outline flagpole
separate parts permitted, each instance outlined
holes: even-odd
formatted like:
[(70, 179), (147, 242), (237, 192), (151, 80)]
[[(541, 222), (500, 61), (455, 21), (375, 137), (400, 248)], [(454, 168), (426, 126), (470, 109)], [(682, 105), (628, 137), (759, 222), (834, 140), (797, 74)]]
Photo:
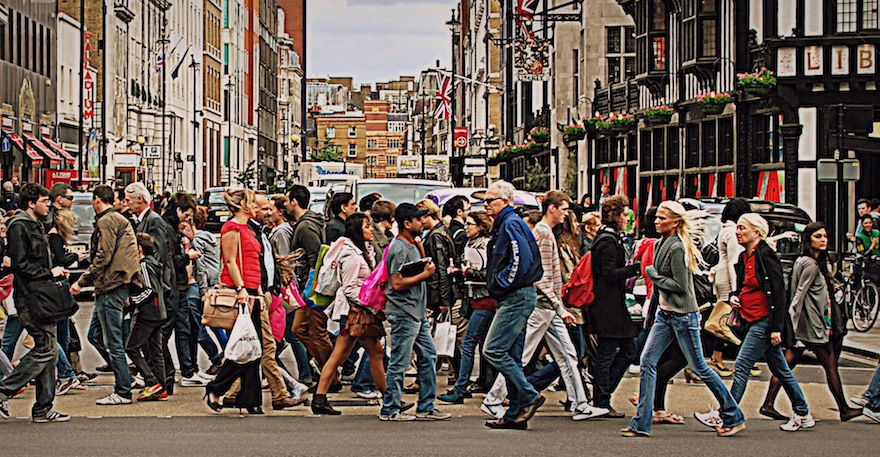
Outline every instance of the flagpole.
[(161, 72), (161, 135), (162, 139), (161, 146), (161, 180), (160, 178), (161, 188), (159, 194), (164, 194), (166, 183), (166, 133), (165, 129), (166, 119), (166, 106), (167, 102), (166, 97), (166, 63), (167, 57), (166, 53), (168, 40), (165, 35), (167, 24), (164, 9), (162, 15), (162, 24), (163, 24), (161, 41), (162, 47), (162, 54), (163, 58)]

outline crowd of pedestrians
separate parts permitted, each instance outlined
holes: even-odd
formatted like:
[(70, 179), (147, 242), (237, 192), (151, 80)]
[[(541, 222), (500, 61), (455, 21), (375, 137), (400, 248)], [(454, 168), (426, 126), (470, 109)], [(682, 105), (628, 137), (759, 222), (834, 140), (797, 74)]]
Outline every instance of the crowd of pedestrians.
[[(722, 214), (722, 228), (715, 241), (706, 238), (707, 213), (668, 200), (646, 211), (638, 225), (628, 199), (604, 186), (595, 208), (587, 196), (578, 204), (560, 190), (544, 193), (540, 210), (524, 213), (514, 205), (514, 186), (499, 180), (488, 187), (479, 212), (467, 197), (454, 197), (441, 206), (429, 199), (396, 205), (373, 193), (356, 202), (353, 194), (340, 192), (330, 198), (330, 220), (310, 210), (311, 194), (301, 185), (271, 199), (248, 189), (230, 189), (224, 194), (229, 213), (218, 238), (205, 230), (209, 213), (188, 193), (165, 196), (160, 206), (140, 182), (116, 191), (106, 185), (93, 188), (91, 203), (96, 215), (89, 250), (74, 253), (70, 246), (78, 222), (71, 208), (73, 193), (69, 186), (4, 185), (3, 205), (10, 213), (0, 228), (3, 268), (12, 281), (0, 281), (6, 318), (0, 362), (0, 417), (9, 418), (9, 400), (35, 381), (34, 422), (63, 422), (71, 417), (54, 409), (54, 397), (80, 388), (93, 378), (80, 367), (75, 325), (71, 319), (46, 322), (32, 318), (32, 282), (69, 277), (70, 268), (85, 270), (68, 288), (72, 298), (92, 287), (96, 301), (86, 335), (115, 379), (112, 393), (95, 401), (103, 407), (169, 399), (176, 387), (203, 387), (205, 404), (214, 413), (235, 409), (263, 415), (262, 385), (270, 389), (272, 410), (294, 409), (308, 401), (314, 414), (339, 415), (331, 397), (349, 381), (356, 396), (379, 401), (381, 421), (448, 420), (452, 415), (435, 404), (461, 404), (482, 393), (481, 410), (492, 417), (487, 428), (524, 430), (546, 399), (540, 392), (552, 386), (565, 393), (564, 405), (572, 420), (624, 417), (611, 402), (630, 366), (638, 365), (639, 393), (630, 399), (638, 412), (620, 432), (624, 437), (650, 437), (653, 424), (683, 424), (685, 419), (666, 410), (666, 383), (684, 368), (688, 380), (704, 382), (717, 400), (717, 408), (693, 416), (721, 436), (733, 436), (746, 428), (746, 413), (738, 406), (759, 360), (765, 360), (773, 376), (759, 414), (784, 422), (779, 429), (791, 432), (816, 426), (808, 402), (791, 369), (808, 349), (820, 361), (843, 422), (863, 414), (880, 422), (880, 368), (863, 395), (845, 399), (837, 363), (846, 326), (828, 264), (828, 229), (820, 222), (809, 223), (800, 235), (801, 252), (789, 274), (784, 273), (768, 223), (742, 199), (730, 199)], [(234, 331), (202, 324), (207, 299), (222, 293), (243, 306)], [(879, 247), (871, 201), (859, 201), (860, 223), (850, 238), (857, 252), (870, 257)], [(258, 353), (244, 361), (227, 349), (238, 344), (237, 325), (250, 326)], [(713, 310), (730, 309), (722, 332), (709, 335), (702, 325)], [(774, 408), (779, 388), (787, 393), (795, 415), (787, 418)], [(631, 291), (638, 277), (647, 290), (644, 303), (633, 304)], [(278, 355), (290, 346), (297, 365), (290, 371)], [(32, 340), (24, 357), (14, 353), (24, 332)], [(438, 396), (438, 372), (449, 372), (448, 390)], [(722, 358), (734, 348), (737, 354), (731, 371)], [(714, 243), (717, 259), (703, 258), (709, 243)], [(417, 393), (417, 402), (405, 402), (402, 393)], [(407, 370), (415, 371), (415, 383), (405, 385)], [(572, 285), (589, 284), (586, 297)], [(721, 378), (733, 376), (729, 390)]]

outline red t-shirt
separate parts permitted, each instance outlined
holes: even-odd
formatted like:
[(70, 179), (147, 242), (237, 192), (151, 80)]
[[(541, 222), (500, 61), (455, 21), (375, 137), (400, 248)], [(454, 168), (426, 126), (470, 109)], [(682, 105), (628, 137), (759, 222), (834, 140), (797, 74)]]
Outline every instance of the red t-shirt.
[[(223, 226), (221, 230), (221, 237), (228, 232), (233, 231), (238, 231), (241, 239), (241, 256), (236, 259), (236, 263), (243, 277), (245, 288), (257, 290), (261, 284), (261, 274), (260, 257), (261, 243), (256, 239), (253, 231), (245, 224), (240, 224), (232, 220), (228, 220)], [(220, 281), (223, 284), (230, 287), (236, 287), (232, 280), (221, 249), (221, 259), (222, 269)]]
[(739, 296), (741, 307), (739, 311), (741, 316), (748, 322), (755, 322), (765, 317), (769, 316), (769, 308), (766, 291), (762, 289), (759, 281), (756, 275), (755, 262), (755, 252), (750, 255), (744, 252), (745, 272), (743, 286)]

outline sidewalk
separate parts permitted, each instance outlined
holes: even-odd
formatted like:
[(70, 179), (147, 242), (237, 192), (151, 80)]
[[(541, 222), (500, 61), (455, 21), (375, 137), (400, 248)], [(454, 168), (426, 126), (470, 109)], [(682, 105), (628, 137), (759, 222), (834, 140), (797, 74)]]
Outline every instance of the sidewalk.
[(878, 322), (871, 330), (865, 333), (858, 332), (853, 329), (851, 323), (848, 326), (849, 332), (844, 339), (844, 351), (860, 356), (875, 359), (880, 359), (880, 322)]

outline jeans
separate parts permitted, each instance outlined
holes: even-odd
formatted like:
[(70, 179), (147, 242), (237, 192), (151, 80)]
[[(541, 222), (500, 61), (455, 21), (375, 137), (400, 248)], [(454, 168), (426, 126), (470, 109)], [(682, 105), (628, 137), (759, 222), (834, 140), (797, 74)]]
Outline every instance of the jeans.
[(36, 380), (36, 400), (32, 408), (32, 417), (42, 416), (52, 409), (55, 396), (55, 387), (56, 379), (55, 367), (57, 352), (56, 324), (30, 323), (25, 327), (34, 340), (35, 346), (21, 360), (18, 366), (7, 376), (0, 381), (0, 399), (5, 400), (32, 380)]
[(470, 378), (475, 362), (475, 354), (477, 345), (484, 345), (489, 327), (492, 322), (495, 312), (491, 310), (478, 310), (473, 311), (468, 324), (465, 336), (461, 344), (461, 363), (457, 379), (454, 388), (456, 392), (463, 395), (467, 392), (467, 388), (470, 383)]
[[(377, 387), (371, 372), (369, 355), (365, 349), (364, 351), (356, 372), (354, 380), (352, 382), (351, 391), (355, 393), (368, 393), (366, 392), (376, 391)], [(387, 366), (387, 360), (385, 364)]]
[[(189, 307), (188, 290), (181, 291), (174, 289), (171, 293), (171, 297), (166, 302), (167, 319), (163, 327), (163, 336), (166, 350), (172, 333), (174, 333), (178, 359), (183, 377), (190, 377), (198, 371), (193, 357), (194, 347), (197, 343), (197, 330), (191, 325), (192, 319)], [(170, 352), (166, 352), (166, 375), (171, 382), (175, 372), (173, 361), (170, 357)]]
[(124, 303), (129, 297), (127, 286), (122, 286), (101, 294), (96, 294), (93, 315), (88, 331), (88, 340), (98, 351), (106, 363), (111, 367), (115, 377), (115, 393), (124, 398), (130, 399), (132, 379), (127, 363), (123, 335), (123, 313)]
[(871, 411), (880, 411), (880, 365), (879, 363), (866, 392), (862, 395), (869, 400), (867, 406)]
[(596, 359), (594, 366), (594, 406), (605, 408), (611, 408), (610, 402), (612, 394), (620, 382), (636, 352), (634, 340), (630, 338), (612, 338), (599, 336)]
[[(566, 325), (554, 310), (537, 308), (533, 310), (527, 322), (522, 359), (524, 365), (528, 364), (536, 353), (542, 340), (546, 342), (548, 348), (559, 367), (561, 375), (564, 381), (568, 399), (572, 404), (572, 412), (578, 413), (589, 411), (589, 407), (586, 394), (578, 367), (576, 349), (572, 342)], [(492, 389), (487, 395), (485, 400), (486, 404), (498, 404), (507, 396), (504, 380), (499, 377)]]
[(14, 352), (19, 339), (24, 329), (19, 317), (17, 315), (13, 316), (8, 316), (2, 339), (2, 351), (9, 360), (14, 360)]
[(527, 381), (522, 368), (523, 352), (526, 325), (530, 316), (536, 305), (537, 298), (534, 286), (529, 286), (516, 290), (498, 301), (496, 305), (496, 312), (489, 329), (483, 349), (483, 357), (500, 372), (506, 381), (510, 406), (505, 415), (508, 420), (514, 420), (520, 413), (522, 408), (536, 401), (540, 394)]
[(213, 365), (220, 365), (222, 362), (222, 355), (208, 333), (207, 327), (201, 324), (201, 320), (204, 306), (199, 295), (199, 289), (197, 284), (191, 284), (187, 292), (187, 300), (189, 307), (189, 316), (191, 328), (198, 329), (198, 333), (196, 337), (197, 345), (191, 345), (191, 355), (193, 363), (197, 370), (198, 360), (197, 347), (200, 346), (206, 354)]
[(683, 315), (670, 317), (665, 314), (658, 314), (648, 335), (641, 357), (640, 389), (636, 415), (632, 419), (629, 426), (632, 430), (645, 435), (650, 435), (652, 423), (655, 391), (657, 378), (657, 363), (670, 344), (675, 340), (681, 349), (694, 372), (702, 379), (721, 405), (720, 412), (725, 427), (733, 427), (745, 421), (744, 416), (736, 400), (727, 389), (718, 375), (710, 369), (703, 356), (703, 350), (700, 337), (701, 327), (701, 319), (698, 312), (691, 312)]
[(792, 408), (796, 414), (803, 416), (809, 414), (809, 408), (803, 393), (797, 381), (790, 370), (781, 347), (772, 345), (770, 341), (769, 316), (752, 323), (747, 323), (747, 332), (735, 362), (734, 373), (734, 382), (730, 391), (735, 400), (739, 403), (743, 396), (750, 377), (750, 371), (758, 360), (763, 356), (774, 376), (778, 378), (787, 393), (792, 404)]
[(296, 312), (289, 312), (286, 317), (286, 323), (285, 338), (290, 345), (296, 360), (297, 368), (297, 373), (300, 382), (310, 384), (314, 378), (320, 378), (320, 375), (314, 376), (309, 362), (309, 355), (305, 346), (297, 337), (292, 328)]
[(435, 409), (433, 404), (436, 394), (436, 376), (435, 365), (437, 356), (431, 333), (431, 326), (426, 318), (417, 320), (407, 315), (387, 314), (387, 319), (391, 327), (391, 353), (390, 360), (386, 373), (387, 386), (380, 415), (387, 416), (399, 412), (401, 404), (401, 395), (406, 370), (409, 365), (411, 352), (415, 351), (418, 371), (417, 378), (419, 386), (417, 413), (426, 413)]

